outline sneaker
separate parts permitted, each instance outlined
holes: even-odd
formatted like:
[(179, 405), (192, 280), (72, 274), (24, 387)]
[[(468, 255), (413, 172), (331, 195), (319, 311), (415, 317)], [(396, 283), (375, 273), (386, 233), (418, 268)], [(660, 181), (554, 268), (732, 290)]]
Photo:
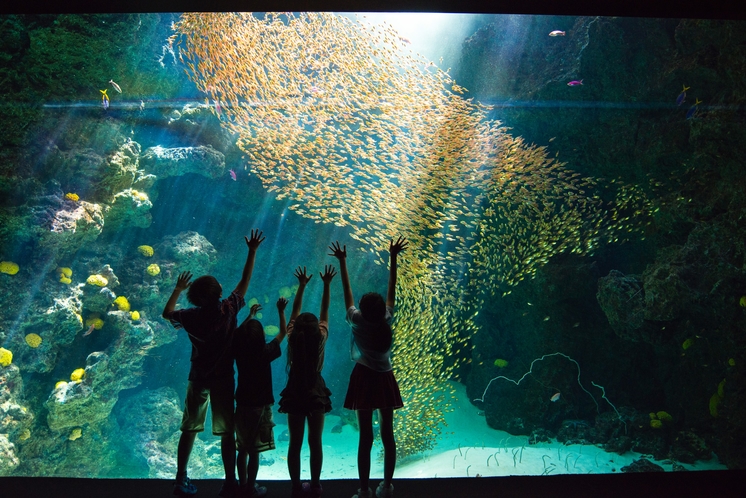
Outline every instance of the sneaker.
[(265, 497), (267, 494), (267, 488), (263, 486), (259, 486), (256, 482), (253, 488), (253, 491), (249, 491), (245, 496), (249, 497), (250, 498), (258, 498)]
[(357, 494), (356, 494), (351, 498), (373, 498), (373, 493), (371, 489), (367, 488), (364, 492), (360, 489), (358, 489)]
[(392, 498), (394, 488), (392, 483), (387, 487), (384, 486), (384, 482), (381, 482), (377, 488), (376, 493), (376, 498)]
[(293, 486), (291, 494), (291, 498), (305, 498), (307, 495), (304, 485), (308, 483), (303, 483), (305, 484), (303, 485), (295, 485)]
[(312, 484), (308, 482), (304, 482), (302, 486), (305, 493), (307, 497), (312, 498), (320, 498), (322, 495), (322, 487), (320, 483), (316, 485), (312, 485)]
[(192, 483), (190, 477), (189, 479), (185, 473), (183, 476), (178, 476), (174, 484), (173, 493), (174, 495), (183, 496), (189, 496), (197, 494), (197, 487)]
[(234, 479), (232, 480), (225, 480), (222, 485), (218, 496), (224, 498), (234, 498), (237, 496), (239, 489), (238, 481)]

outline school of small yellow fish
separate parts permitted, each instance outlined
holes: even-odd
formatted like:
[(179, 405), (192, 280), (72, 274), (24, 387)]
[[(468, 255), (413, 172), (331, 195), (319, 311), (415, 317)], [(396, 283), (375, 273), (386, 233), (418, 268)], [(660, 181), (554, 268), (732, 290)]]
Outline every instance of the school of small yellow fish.
[(369, 25), (365, 20), (326, 13), (288, 14), (188, 13), (175, 23), (169, 45), (176, 43), (179, 58), (221, 123), (238, 137), (237, 144), (248, 158), (246, 168), (296, 213), (315, 222), (346, 226), (378, 265), (387, 266), (389, 241), (402, 234), (411, 244), (400, 256), (393, 362), (406, 406), (396, 418), (395, 430), (400, 457), (431, 449), (444, 425), (451, 392), (446, 381), (470, 354), (464, 348), (478, 328), (474, 321), (487, 298), (506, 293), (560, 252), (591, 253), (603, 244), (623, 241), (643, 230), (652, 206), (639, 187), (584, 177), (549, 156), (545, 147), (530, 145), (506, 132), (500, 122), (487, 118), (489, 107), (462, 96), (467, 91), (434, 63), (411, 51), (408, 42), (389, 25)]

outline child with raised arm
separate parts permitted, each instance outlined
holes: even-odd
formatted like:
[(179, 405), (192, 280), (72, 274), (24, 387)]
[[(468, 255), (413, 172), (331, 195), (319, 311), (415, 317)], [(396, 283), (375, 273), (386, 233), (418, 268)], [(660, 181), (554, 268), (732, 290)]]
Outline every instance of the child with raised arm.
[(392, 480), (396, 463), (396, 446), (393, 430), (393, 411), (404, 406), (393, 371), (390, 359), (393, 336), (391, 326), (393, 314), (397, 273), (397, 255), (407, 247), (407, 240), (399, 236), (396, 242), (390, 241), (390, 269), (387, 296), (385, 302), (381, 294), (371, 293), (364, 294), (359, 302), (359, 309), (355, 307), (346, 264), (346, 247), (336, 242), (330, 246), (331, 254), (339, 260), (348, 323), (351, 327), (351, 358), (355, 362), (344, 404), (345, 408), (356, 411), (359, 427), (358, 468), (360, 488), (354, 498), (368, 498), (373, 496), (369, 483), (371, 460), (370, 455), (374, 439), (372, 417), (374, 410), (378, 410), (381, 440), (384, 447), (384, 479), (377, 488), (375, 496), (379, 498), (389, 498), (393, 496)]
[[(162, 316), (167, 319), (177, 328), (183, 328), (187, 333), (192, 344), (191, 363), (177, 453), (177, 472), (173, 495), (194, 495), (198, 490), (187, 476), (187, 466), (197, 433), (203, 432), (208, 402), (212, 408), (212, 434), (221, 437), (221, 454), (225, 472), (225, 479), (219, 496), (233, 496), (237, 488), (235, 473), (234, 402), (234, 378), (232, 346), (233, 335), (237, 325), (237, 314), (245, 304), (244, 298), (251, 278), (257, 249), (264, 239), (260, 230), (251, 230), (251, 237), (244, 237), (248, 248), (248, 253), (240, 281), (228, 297), (222, 300), (222, 288), (216, 278), (207, 274), (190, 283), (192, 275), (189, 271), (182, 272), (178, 278), (173, 292), (164, 308)], [(175, 307), (181, 292), (188, 289), (187, 299), (194, 307), (178, 310)]]
[(262, 306), (258, 304), (253, 305), (249, 316), (237, 329), (234, 335), (233, 348), (238, 374), (238, 382), (235, 396), (236, 402), (235, 418), (236, 440), (238, 452), (237, 464), (239, 484), (239, 497), (259, 498), (267, 494), (266, 487), (256, 485), (256, 479), (259, 467), (259, 453), (275, 448), (273, 428), (272, 406), (274, 402), (272, 381), (271, 362), (282, 355), (280, 346), (286, 334), (285, 310), (288, 300), (281, 297), (277, 302), (280, 327), (279, 333), (266, 344), (264, 330), (260, 322), (254, 318)]
[[(288, 339), (287, 357), (288, 379), (287, 384), (280, 396), (279, 411), (287, 414), (288, 421), (289, 443), (287, 460), (289, 473), (292, 484), (292, 498), (306, 497), (319, 498), (322, 493), (320, 478), (323, 460), (322, 443), (322, 436), (325, 414), (331, 410), (331, 391), (327, 388), (321, 373), (323, 367), (325, 346), (328, 336), (328, 311), (330, 299), (330, 284), (337, 271), (331, 266), (326, 266), (324, 272), (321, 276), (323, 283), (323, 292), (319, 317), (307, 312), (301, 313), (303, 294), (306, 286), (312, 275), (307, 275), (305, 268), (298, 267), (294, 273), (299, 283), (287, 329)], [(300, 456), (306, 419), (308, 423), (308, 442), (310, 453), (310, 464), (311, 482), (301, 484)]]

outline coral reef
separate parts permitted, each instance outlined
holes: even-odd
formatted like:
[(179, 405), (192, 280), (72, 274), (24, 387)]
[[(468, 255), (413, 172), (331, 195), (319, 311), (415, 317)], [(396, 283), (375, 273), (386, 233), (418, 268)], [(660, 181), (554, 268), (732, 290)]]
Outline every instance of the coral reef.
[(188, 173), (199, 174), (213, 179), (222, 176), (225, 172), (225, 158), (223, 154), (209, 146), (184, 147), (176, 148), (166, 148), (157, 146), (146, 149), (140, 159), (140, 164), (145, 171), (161, 179), (166, 177)]

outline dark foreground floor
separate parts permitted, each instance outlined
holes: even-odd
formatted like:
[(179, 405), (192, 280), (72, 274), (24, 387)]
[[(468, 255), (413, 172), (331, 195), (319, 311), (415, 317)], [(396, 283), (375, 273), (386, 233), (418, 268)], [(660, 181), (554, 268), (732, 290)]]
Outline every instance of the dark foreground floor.
[[(603, 475), (569, 475), (522, 477), (416, 479), (394, 480), (396, 498), (445, 497), (467, 498), (488, 497), (623, 497), (714, 497), (718, 498), (746, 496), (746, 471), (706, 471), (692, 472)], [(85, 479), (0, 477), (0, 496), (4, 498), (67, 497), (147, 498), (172, 496), (172, 482), (165, 480), (131, 479)], [(322, 481), (324, 498), (350, 498), (355, 492), (357, 483), (353, 480)], [(268, 498), (290, 497), (290, 483), (286, 481), (269, 481), (260, 483), (268, 486)], [(197, 498), (216, 497), (220, 489), (221, 480), (195, 481), (199, 489)]]

